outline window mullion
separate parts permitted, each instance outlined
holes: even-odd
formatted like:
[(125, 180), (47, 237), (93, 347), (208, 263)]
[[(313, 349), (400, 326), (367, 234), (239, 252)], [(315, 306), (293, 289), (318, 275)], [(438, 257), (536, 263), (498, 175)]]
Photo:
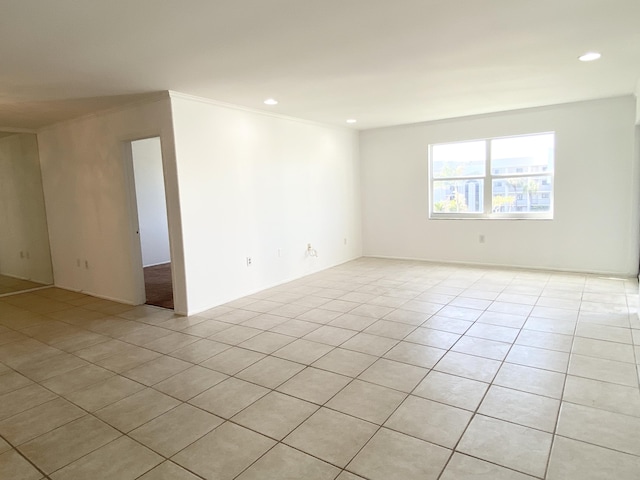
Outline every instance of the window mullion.
[(493, 187), (491, 173), (491, 141), (486, 139), (485, 162), (485, 183), (483, 191), (484, 214), (487, 215), (491, 214), (492, 210), (492, 189)]

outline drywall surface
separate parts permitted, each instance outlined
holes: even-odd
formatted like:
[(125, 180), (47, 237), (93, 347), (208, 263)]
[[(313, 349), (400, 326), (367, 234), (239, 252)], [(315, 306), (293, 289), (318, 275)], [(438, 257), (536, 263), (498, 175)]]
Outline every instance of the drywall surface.
[(49, 242), (36, 134), (16, 134), (0, 138), (0, 274), (49, 284), (53, 282)]
[(132, 154), (135, 183), (135, 191), (142, 255), (143, 266), (151, 266), (170, 262), (170, 250), (162, 158), (161, 145), (159, 136), (132, 142)]
[[(638, 268), (638, 157), (634, 153), (635, 97), (630, 96), (609, 99), (381, 129), (362, 132), (360, 144), (363, 200), (364, 255), (413, 258), (438, 261), (461, 262), (634, 275)], [(428, 215), (428, 144), (522, 134), (556, 131), (555, 182), (555, 214), (553, 220), (429, 220)], [(486, 243), (479, 243), (479, 235), (485, 235)]]
[[(181, 201), (186, 274), (190, 314), (248, 294), (361, 256), (361, 228), (358, 143), (358, 135), (355, 131), (325, 126), (222, 106), (199, 99), (174, 94), (171, 100)], [(318, 257), (306, 256), (308, 242), (318, 252)], [(247, 257), (251, 257), (251, 265), (247, 266)]]
[(45, 128), (38, 133), (46, 207), (48, 218), (54, 274), (56, 285), (132, 304), (144, 303), (144, 292), (140, 290), (140, 246), (134, 236), (135, 224), (132, 213), (135, 209), (130, 170), (130, 140), (160, 136), (163, 151), (170, 232), (172, 248), (175, 310), (181, 313), (186, 312), (186, 299), (184, 285), (178, 197), (169, 98), (165, 96), (153, 101), (86, 117)]

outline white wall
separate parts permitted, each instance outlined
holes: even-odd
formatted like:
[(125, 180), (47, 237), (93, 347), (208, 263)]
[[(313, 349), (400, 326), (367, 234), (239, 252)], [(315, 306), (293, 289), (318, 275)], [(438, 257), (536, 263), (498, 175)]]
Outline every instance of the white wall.
[[(635, 97), (630, 96), (603, 100), (570, 104), (366, 131), (361, 133), (364, 255), (402, 257), (441, 261), (515, 266), (634, 275), (638, 268), (638, 176), (638, 159), (634, 152)], [(427, 146), (432, 143), (531, 133), (556, 131), (555, 220), (428, 220)], [(485, 235), (486, 244), (479, 244), (479, 234)]]
[[(171, 94), (181, 203), (186, 275), (188, 290), (189, 312), (197, 312), (273, 285), (359, 257), (361, 253), (361, 226), (358, 147), (358, 133), (352, 130), (328, 127), (224, 106), (187, 96)], [(305, 257), (308, 242), (318, 251), (318, 258)], [(246, 257), (252, 257), (252, 266), (246, 266)]]
[(170, 262), (170, 250), (162, 157), (160, 138), (154, 137), (132, 142), (132, 154), (135, 183), (135, 191), (142, 255), (143, 266), (151, 266)]
[(52, 270), (38, 151), (37, 140), (35, 134), (16, 134), (0, 138), (0, 273), (6, 275), (48, 284), (53, 282)]
[(160, 136), (163, 151), (170, 232), (172, 249), (175, 310), (181, 313), (186, 313), (186, 295), (182, 254), (179, 201), (175, 168), (175, 160), (169, 98), (165, 95), (151, 102), (89, 116), (43, 129), (38, 134), (55, 282), (58, 286), (128, 303), (144, 303), (144, 295), (139, 244), (133, 233), (135, 228), (131, 213), (133, 198), (127, 164), (127, 149), (131, 140)]

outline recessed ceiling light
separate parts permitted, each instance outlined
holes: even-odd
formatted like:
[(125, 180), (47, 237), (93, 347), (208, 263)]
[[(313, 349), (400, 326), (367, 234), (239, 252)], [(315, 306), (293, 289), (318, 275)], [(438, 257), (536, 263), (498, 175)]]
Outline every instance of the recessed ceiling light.
[(588, 62), (592, 61), (597, 60), (601, 58), (601, 54), (597, 52), (587, 52), (579, 57), (579, 60), (584, 62)]
[(272, 98), (267, 98), (269, 99), (264, 100), (264, 104), (269, 105), (277, 105), (278, 103), (278, 101)]
[(355, 119), (348, 119), (347, 118), (346, 123), (351, 124), (353, 124), (357, 122), (357, 120)]

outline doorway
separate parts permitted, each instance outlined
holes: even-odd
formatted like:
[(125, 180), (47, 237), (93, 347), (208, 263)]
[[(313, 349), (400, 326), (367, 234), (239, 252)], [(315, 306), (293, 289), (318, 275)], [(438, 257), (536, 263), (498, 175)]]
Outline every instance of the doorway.
[(145, 298), (145, 303), (174, 310), (171, 255), (170, 250), (165, 188), (161, 144), (159, 136), (130, 142), (137, 215), (137, 229), (143, 269)]

